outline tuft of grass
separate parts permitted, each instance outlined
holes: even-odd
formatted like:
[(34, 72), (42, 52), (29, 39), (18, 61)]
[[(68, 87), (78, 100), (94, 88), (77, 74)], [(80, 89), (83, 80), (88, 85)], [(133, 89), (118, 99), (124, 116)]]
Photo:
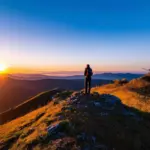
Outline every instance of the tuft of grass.
[(72, 96), (70, 95), (74, 92), (72, 91), (67, 91), (69, 90), (58, 93), (54, 96), (55, 98), (64, 99), (68, 98), (70, 96)]
[(1, 147), (0, 145), (0, 149), (5, 149), (3, 150), (7, 149), (11, 149), (9, 148), (12, 147), (13, 144), (17, 141), (20, 136), (22, 132), (23, 131), (17, 131), (19, 132), (12, 133), (7, 136), (3, 138), (3, 142), (5, 143), (4, 146)]
[(58, 112), (54, 115), (57, 116), (55, 117), (60, 116), (65, 114), (62, 112)]
[(53, 123), (57, 121), (57, 119), (56, 118), (52, 119), (48, 118), (46, 118), (42, 121), (48, 126)]
[(55, 105), (59, 104), (62, 100), (66, 100), (69, 96), (70, 97), (73, 92), (74, 91), (64, 91), (60, 93), (57, 93), (54, 97), (54, 105)]
[(124, 78), (120, 80), (118, 79), (117, 79), (113, 81), (115, 83), (113, 84), (119, 85), (123, 85), (128, 83), (129, 81), (125, 78)]
[(43, 115), (44, 117), (45, 112), (40, 112), (42, 113), (38, 113), (35, 118), (34, 120), (35, 122), (39, 120)]
[(32, 128), (28, 130), (23, 132), (20, 137), (22, 139), (26, 138), (28, 136), (34, 132), (34, 129)]

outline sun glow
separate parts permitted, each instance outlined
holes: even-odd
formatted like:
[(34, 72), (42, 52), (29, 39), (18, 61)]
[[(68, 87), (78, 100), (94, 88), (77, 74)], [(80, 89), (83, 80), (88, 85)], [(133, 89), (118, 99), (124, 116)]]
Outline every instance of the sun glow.
[(5, 72), (7, 68), (7, 66), (3, 64), (0, 64), (0, 73)]

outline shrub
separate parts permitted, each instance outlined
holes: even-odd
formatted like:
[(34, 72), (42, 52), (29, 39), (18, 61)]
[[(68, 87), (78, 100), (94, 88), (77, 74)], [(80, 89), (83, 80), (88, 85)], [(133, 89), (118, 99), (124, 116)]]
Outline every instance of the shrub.
[(120, 80), (118, 79), (114, 80), (114, 84), (119, 85), (123, 85), (129, 82), (126, 78), (124, 78)]
[(73, 92), (74, 91), (62, 91), (64, 92), (58, 93), (53, 97), (61, 99), (65, 99), (70, 96)]

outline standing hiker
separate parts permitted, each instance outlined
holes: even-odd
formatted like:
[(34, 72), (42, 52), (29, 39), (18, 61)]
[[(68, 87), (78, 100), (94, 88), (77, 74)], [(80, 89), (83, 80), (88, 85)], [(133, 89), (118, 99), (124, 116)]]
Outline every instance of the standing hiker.
[(85, 94), (90, 94), (91, 86), (91, 78), (93, 74), (92, 68), (91, 70), (89, 63), (88, 65), (87, 63), (87, 67), (86, 67), (84, 72), (85, 80)]

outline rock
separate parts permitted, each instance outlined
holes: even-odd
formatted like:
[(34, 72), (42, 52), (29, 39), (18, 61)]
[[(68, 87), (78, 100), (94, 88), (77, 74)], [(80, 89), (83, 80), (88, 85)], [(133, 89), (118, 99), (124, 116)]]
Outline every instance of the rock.
[(81, 133), (81, 138), (84, 140), (86, 140), (86, 134), (85, 133)]
[(114, 110), (115, 107), (113, 106), (103, 106), (102, 109), (111, 111)]
[(118, 103), (120, 103), (120, 99), (116, 98), (108, 98), (107, 100), (106, 98), (106, 103), (109, 103), (110, 105), (114, 105)]
[(81, 141), (87, 141), (88, 139), (88, 135), (87, 137), (86, 133), (82, 132), (84, 133), (82, 133), (79, 135), (77, 135), (77, 139)]
[(57, 124), (52, 126), (51, 126), (47, 128), (48, 133), (49, 135), (56, 134), (57, 131), (59, 127), (59, 124)]
[(99, 97), (101, 95), (97, 92), (93, 92), (92, 96)]
[(128, 111), (124, 111), (123, 114), (127, 116), (131, 116), (135, 117), (137, 115), (135, 113)]
[(95, 144), (96, 142), (96, 138), (97, 137), (93, 136), (90, 138), (92, 139), (92, 143)]
[(69, 128), (70, 125), (68, 121), (61, 121), (63, 122), (59, 122), (58, 124), (50, 126), (47, 128), (48, 135), (58, 134), (56, 133), (60, 132), (65, 132), (66, 129)]
[(142, 121), (142, 118), (138, 116), (138, 115), (133, 112), (129, 111), (125, 109), (122, 111), (122, 113), (123, 115), (132, 117), (137, 121)]
[(137, 150), (141, 150), (142, 142), (141, 144), (140, 136), (138, 134), (134, 139), (134, 148)]
[(121, 100), (118, 98), (112, 95), (107, 94), (103, 94), (102, 96), (101, 94), (101, 98), (105, 99), (106, 102), (112, 104), (121, 103)]
[(108, 116), (108, 113), (106, 112), (101, 112), (100, 115), (103, 116)]
[(102, 106), (100, 102), (93, 102), (94, 106), (99, 107), (101, 107)]
[(65, 117), (61, 115), (61, 116), (58, 117), (58, 120), (63, 120)]
[(65, 106), (67, 107), (64, 107), (60, 110), (65, 111), (67, 110), (72, 111), (74, 109), (70, 106)]
[(91, 150), (90, 146), (88, 145), (84, 146), (85, 147), (81, 150)]
[(101, 113), (97, 113), (94, 115), (99, 116), (108, 116), (110, 114), (106, 112), (99, 112)]
[(108, 150), (107, 146), (106, 146), (102, 144), (98, 144), (100, 145), (96, 145), (95, 148), (99, 150)]
[(76, 93), (72, 95), (67, 99), (68, 104), (69, 103), (72, 104), (78, 102), (79, 98), (81, 95), (80, 93)]

